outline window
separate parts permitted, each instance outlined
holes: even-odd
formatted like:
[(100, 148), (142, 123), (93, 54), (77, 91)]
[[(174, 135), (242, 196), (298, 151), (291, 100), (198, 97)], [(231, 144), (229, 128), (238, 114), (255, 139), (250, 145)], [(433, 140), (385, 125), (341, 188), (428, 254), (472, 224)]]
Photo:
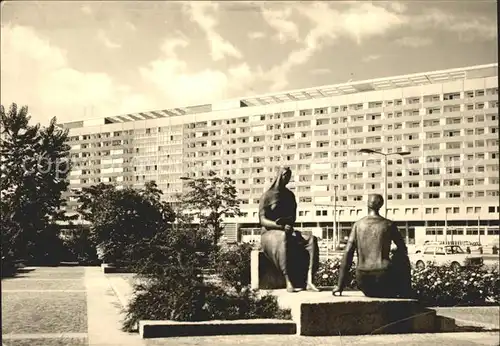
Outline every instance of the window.
[(424, 249), (424, 254), (433, 255), (434, 255), (435, 251), (435, 248), (433, 247), (428, 247)]
[(443, 100), (447, 100), (460, 99), (460, 93), (447, 93), (449, 94), (444, 94)]
[(445, 255), (444, 248), (442, 247), (437, 247), (435, 253), (437, 255)]
[(495, 207), (493, 206), (489, 206), (488, 208), (488, 212), (491, 213), (495, 213)]

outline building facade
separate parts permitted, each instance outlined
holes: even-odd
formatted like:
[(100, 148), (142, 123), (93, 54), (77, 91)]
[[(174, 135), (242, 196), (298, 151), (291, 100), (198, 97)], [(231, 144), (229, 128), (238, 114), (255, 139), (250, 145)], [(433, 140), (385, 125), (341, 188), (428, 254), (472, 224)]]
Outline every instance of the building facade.
[[(299, 228), (312, 231), (322, 238), (337, 241), (347, 236), (352, 223), (366, 214), (366, 196), (370, 193), (383, 193), (387, 177), (387, 217), (394, 220), (409, 243), (420, 243), (426, 240), (479, 240), (483, 243), (499, 242), (499, 223), (498, 64), (486, 65), (353, 82), (232, 100), (206, 105), (130, 114), (63, 124), (69, 131), (73, 168), (70, 174), (70, 186), (77, 189), (100, 182), (115, 183), (119, 186), (143, 186), (145, 181), (155, 180), (162, 190), (167, 201), (174, 201), (174, 195), (183, 191), (185, 184), (181, 177), (199, 178), (211, 171), (234, 178), (242, 204), (243, 217), (228, 220), (226, 237), (230, 240), (258, 239), (258, 200), (276, 176), (278, 166), (285, 165), (292, 168), (291, 186), (297, 198)], [(359, 153), (362, 148), (387, 153), (387, 173), (383, 155)], [(73, 212), (77, 204), (69, 192), (68, 212)], [(400, 157), (397, 152), (410, 152)]]

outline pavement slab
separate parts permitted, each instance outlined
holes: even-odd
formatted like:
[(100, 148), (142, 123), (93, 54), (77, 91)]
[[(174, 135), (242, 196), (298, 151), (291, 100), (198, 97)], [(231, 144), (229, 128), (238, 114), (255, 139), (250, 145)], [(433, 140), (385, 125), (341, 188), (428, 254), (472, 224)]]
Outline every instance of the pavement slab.
[(433, 308), (437, 313), (439, 315), (455, 319), (458, 323), (463, 322), (460, 324), (473, 323), (471, 324), (481, 325), (488, 327), (492, 329), (496, 329), (500, 328), (500, 306), (489, 306), (487, 307), (439, 307)]
[(282, 346), (321, 346), (325, 345), (334, 346), (352, 346), (391, 345), (424, 346), (435, 345), (446, 346), (450, 345), (457, 346), (473, 346), (477, 345), (490, 346), (498, 346), (500, 335), (497, 333), (443, 333), (441, 334), (417, 334), (383, 335), (353, 336), (307, 337), (303, 336), (277, 335), (223, 336), (201, 337), (184, 337), (174, 338), (152, 339), (145, 340), (145, 346), (169, 346), (220, 345), (259, 346), (263, 345)]
[(85, 267), (85, 283), (87, 292), (88, 330), (88, 336), (89, 346), (98, 346), (117, 345), (124, 346), (129, 345), (140, 346), (144, 344), (138, 333), (129, 333), (121, 331), (123, 316), (123, 308), (122, 303), (113, 289), (110, 282), (102, 272), (101, 267)]

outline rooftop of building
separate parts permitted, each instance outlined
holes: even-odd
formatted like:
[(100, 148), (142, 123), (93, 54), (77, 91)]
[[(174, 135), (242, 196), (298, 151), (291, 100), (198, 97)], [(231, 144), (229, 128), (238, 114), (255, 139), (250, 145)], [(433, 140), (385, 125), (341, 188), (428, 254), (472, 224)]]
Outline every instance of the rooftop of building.
[[(434, 71), (395, 76), (336, 84), (313, 87), (259, 95), (222, 101), (216, 103), (149, 111), (105, 117), (105, 123), (112, 123), (144, 120), (210, 112), (220, 109), (221, 104), (229, 104), (231, 108), (249, 107), (314, 99), (318, 99), (341, 95), (351, 94), (372, 91), (433, 84), (460, 80), (498, 76), (498, 63), (488, 64)], [(58, 125), (66, 128), (83, 127), (83, 121), (76, 121)]]

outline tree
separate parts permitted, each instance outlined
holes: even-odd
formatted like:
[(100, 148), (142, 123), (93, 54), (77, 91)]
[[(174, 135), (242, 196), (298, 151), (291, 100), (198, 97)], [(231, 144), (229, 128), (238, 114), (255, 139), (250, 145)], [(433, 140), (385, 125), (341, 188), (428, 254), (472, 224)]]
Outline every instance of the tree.
[(69, 183), (67, 177), (70, 170), (69, 152), (70, 148), (66, 143), (68, 131), (59, 129), (56, 125), (56, 118), (52, 119), (46, 128), (39, 125), (29, 125), (30, 118), (27, 105), (19, 109), (14, 102), (6, 113), (4, 106), (0, 106), (0, 142), (1, 146), (0, 173), (1, 178), (0, 182), (1, 194), (0, 205), (2, 221), (2, 256), (22, 257), (37, 262), (44, 260), (57, 261), (56, 257), (58, 249), (51, 242), (59, 242), (57, 222), (67, 219), (62, 208), (65, 203), (61, 193), (66, 190)]
[(151, 239), (159, 232), (166, 228), (173, 218), (173, 213), (170, 207), (165, 202), (161, 201), (161, 192), (154, 182), (148, 182), (142, 190), (130, 188), (118, 189), (113, 185), (103, 183), (86, 188), (76, 192), (79, 202), (78, 211), (84, 220), (90, 222), (91, 240), (103, 250), (104, 260), (109, 263), (127, 266), (138, 260), (141, 250), (141, 244)]
[(214, 171), (209, 171), (209, 178), (189, 179), (188, 182), (189, 192), (181, 196), (180, 200), (185, 209), (192, 212), (197, 216), (201, 228), (207, 229), (211, 234), (214, 247), (218, 244), (223, 232), (224, 227), (222, 222), (224, 217), (233, 217), (241, 215), (240, 206), (240, 201), (237, 197), (237, 192), (234, 186), (234, 181), (229, 177), (219, 178)]

